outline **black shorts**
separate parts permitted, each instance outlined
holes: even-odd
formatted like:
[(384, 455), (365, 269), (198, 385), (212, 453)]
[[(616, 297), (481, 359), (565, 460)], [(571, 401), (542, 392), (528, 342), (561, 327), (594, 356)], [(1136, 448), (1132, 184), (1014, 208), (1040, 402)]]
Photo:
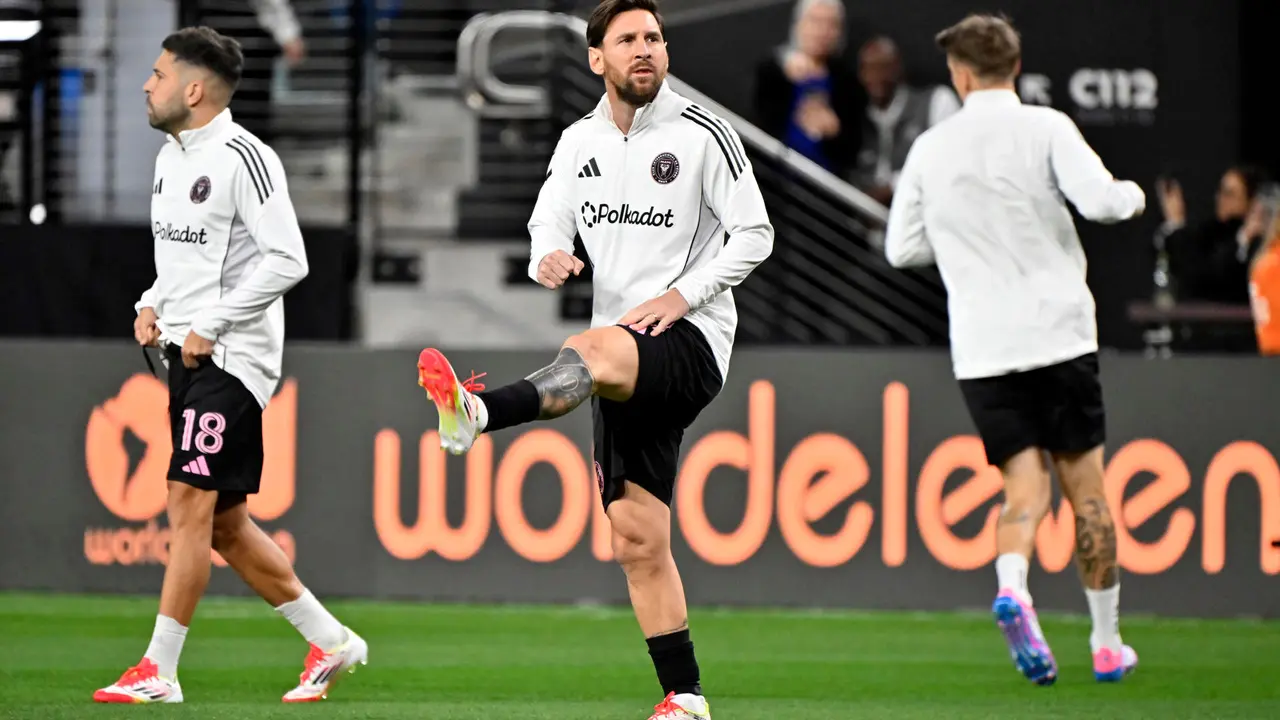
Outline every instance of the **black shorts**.
[(173, 447), (168, 478), (200, 489), (231, 493), (255, 494), (259, 491), (264, 459), (262, 419), (263, 410), (256, 399), (240, 380), (206, 359), (194, 371), (184, 367), (179, 346), (168, 345), (169, 415)]
[(960, 387), (974, 423), (983, 442), (988, 462), (998, 468), (1020, 451), (1033, 447), (1053, 453), (1078, 453), (1091, 450), (1105, 442), (1105, 414), (1096, 352), (1064, 362), (1032, 370), (985, 378), (961, 380)]
[(682, 318), (656, 337), (627, 329), (636, 341), (639, 361), (635, 392), (625, 403), (593, 397), (594, 467), (604, 507), (624, 494), (626, 480), (635, 483), (670, 506), (684, 431), (719, 393), (723, 380), (710, 345), (697, 327)]

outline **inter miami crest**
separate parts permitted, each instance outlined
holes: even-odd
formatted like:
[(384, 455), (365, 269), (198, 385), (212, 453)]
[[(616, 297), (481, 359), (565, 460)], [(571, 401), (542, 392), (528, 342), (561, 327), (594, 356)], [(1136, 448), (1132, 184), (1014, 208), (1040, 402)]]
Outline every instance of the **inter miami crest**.
[(206, 176), (202, 176), (196, 180), (191, 189), (189, 196), (192, 203), (200, 204), (206, 201), (210, 195), (211, 189), (211, 180)]
[(673, 154), (664, 152), (656, 157), (651, 165), (651, 173), (654, 180), (660, 184), (668, 184), (675, 180), (678, 176), (680, 167), (679, 162)]

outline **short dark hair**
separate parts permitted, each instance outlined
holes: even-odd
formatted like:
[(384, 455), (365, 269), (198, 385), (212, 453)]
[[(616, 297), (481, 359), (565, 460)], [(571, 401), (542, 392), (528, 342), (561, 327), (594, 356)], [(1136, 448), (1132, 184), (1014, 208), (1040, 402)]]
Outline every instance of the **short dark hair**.
[(657, 0), (603, 0), (595, 9), (589, 17), (586, 38), (589, 47), (598, 48), (602, 45), (606, 33), (609, 26), (618, 15), (634, 10), (641, 10), (652, 13), (665, 37), (665, 31)]
[(207, 26), (183, 28), (167, 36), (162, 43), (162, 48), (171, 53), (181, 62), (208, 70), (225, 82), (233, 93), (238, 86), (242, 76), (244, 61), (240, 43), (234, 39), (223, 35)]
[(972, 67), (979, 77), (985, 79), (1009, 79), (1014, 75), (1021, 59), (1021, 37), (1007, 17), (979, 14), (972, 14), (956, 24), (940, 32), (935, 39), (938, 46), (950, 57)]

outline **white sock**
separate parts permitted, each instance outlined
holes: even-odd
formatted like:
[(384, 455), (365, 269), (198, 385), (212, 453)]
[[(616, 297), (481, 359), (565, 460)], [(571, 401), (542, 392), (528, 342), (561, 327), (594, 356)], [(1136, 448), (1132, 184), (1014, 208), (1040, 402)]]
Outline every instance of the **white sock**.
[(1031, 598), (1028, 587), (1027, 576), (1029, 569), (1029, 564), (1027, 558), (1017, 553), (1006, 553), (998, 556), (995, 564), (999, 589), (1003, 590), (1007, 589), (1013, 591), (1024, 601), (1031, 605)]
[(162, 615), (157, 615), (152, 638), (144, 657), (149, 659), (157, 665), (160, 675), (171, 680), (176, 680), (177, 667), (188, 629), (172, 618)]
[(314, 596), (309, 590), (304, 590), (303, 594), (297, 599), (279, 606), (275, 609), (292, 624), (308, 642), (327, 652), (331, 652), (347, 640), (347, 633), (345, 628)]
[(1102, 590), (1085, 589), (1092, 618), (1092, 630), (1090, 638), (1091, 649), (1095, 653), (1104, 647), (1119, 653), (1123, 647), (1119, 627), (1119, 583), (1111, 588)]
[(698, 713), (706, 713), (708, 709), (708, 703), (704, 696), (691, 694), (681, 694), (674, 697), (672, 701), (686, 710)]

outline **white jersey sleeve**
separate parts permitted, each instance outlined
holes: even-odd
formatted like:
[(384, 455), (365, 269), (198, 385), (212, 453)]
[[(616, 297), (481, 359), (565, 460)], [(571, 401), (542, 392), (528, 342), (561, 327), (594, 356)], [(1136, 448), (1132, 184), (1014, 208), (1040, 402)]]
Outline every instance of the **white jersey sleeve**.
[(1059, 188), (1084, 218), (1101, 223), (1113, 223), (1129, 219), (1145, 209), (1145, 195), (1140, 186), (1131, 181), (1119, 181), (1109, 172), (1096, 152), (1087, 142), (1074, 122), (1067, 115), (1058, 113), (1052, 131), (1050, 161)]
[(739, 137), (727, 122), (720, 126), (727, 131), (728, 148), (714, 146), (723, 141), (713, 134), (707, 134), (706, 160), (703, 165), (702, 189), (708, 205), (729, 236), (725, 246), (711, 262), (679, 279), (673, 286), (689, 304), (691, 311), (706, 305), (727, 289), (738, 285), (772, 253), (774, 234), (763, 198)]
[(215, 340), (235, 324), (251, 320), (262, 313), (308, 274), (308, 266), (303, 238), (288, 191), (284, 168), (275, 153), (267, 145), (245, 145), (233, 149), (243, 155), (231, 182), (236, 212), (263, 256), (247, 277), (196, 317), (191, 326), (192, 331), (209, 340)]
[(925, 158), (927, 138), (923, 138), (925, 142), (918, 139), (909, 151), (890, 208), (884, 247), (886, 258), (890, 265), (896, 268), (918, 267), (934, 264), (936, 259), (925, 228), (921, 165), (926, 162)]
[(147, 290), (143, 292), (139, 300), (135, 305), (135, 312), (140, 313), (143, 308), (155, 308), (157, 300), (158, 278)]
[(573, 126), (562, 133), (549, 164), (546, 175), (528, 225), (531, 241), (530, 262), (527, 269), (528, 277), (537, 280), (538, 265), (544, 257), (558, 249), (572, 255), (574, 251), (574, 239), (576, 232), (576, 214), (571, 204), (569, 183), (574, 174), (568, 166), (573, 154), (572, 139), (569, 134)]

